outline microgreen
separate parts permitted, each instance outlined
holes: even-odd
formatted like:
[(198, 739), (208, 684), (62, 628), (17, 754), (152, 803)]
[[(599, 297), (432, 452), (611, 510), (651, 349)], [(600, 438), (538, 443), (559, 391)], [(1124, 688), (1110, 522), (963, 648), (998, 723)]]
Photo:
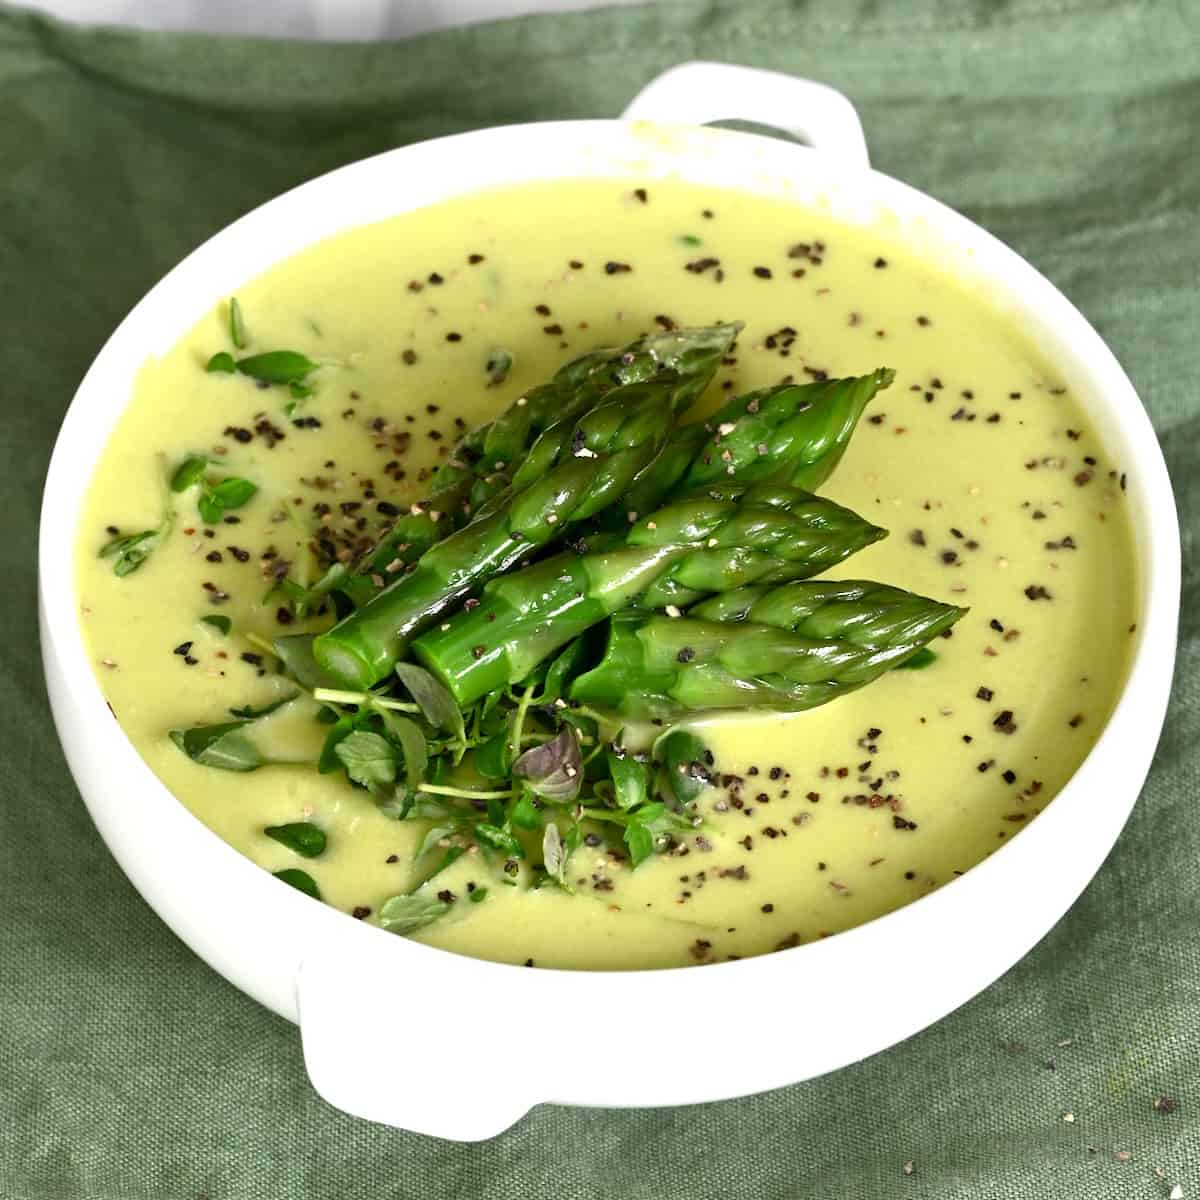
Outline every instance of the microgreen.
[(487, 822), (479, 822), (473, 827), (476, 839), (480, 844), (499, 851), (512, 858), (524, 858), (524, 850), (518, 839), (510, 832), (493, 823)]
[(257, 485), (247, 480), (236, 477), (228, 477), (214, 484), (201, 480), (201, 492), (197, 502), (197, 507), (202, 519), (208, 524), (220, 523), (227, 511), (243, 507), (258, 490)]
[(697, 799), (708, 782), (709, 774), (706, 765), (707, 748), (698, 735), (687, 729), (678, 728), (669, 731), (658, 739), (654, 746), (654, 754), (662, 763), (664, 784), (680, 804), (686, 805)]
[(529, 831), (535, 831), (543, 827), (543, 816), (541, 811), (537, 806), (531, 793), (528, 789), (522, 789), (519, 794), (510, 811), (508, 819), (509, 823), (516, 828)]
[(618, 753), (614, 747), (606, 750), (605, 759), (614, 790), (614, 798), (618, 807), (623, 810), (629, 811), (646, 802), (649, 796), (649, 770), (646, 764), (638, 761), (629, 753)]
[(313, 633), (279, 636), (272, 641), (274, 652), (282, 664), (287, 674), (308, 690), (339, 687), (341, 681), (333, 677), (318, 664), (312, 652)]
[(507, 730), (502, 730), (477, 746), (472, 759), (472, 765), (479, 774), (488, 779), (507, 779), (511, 772)]
[(172, 741), (193, 761), (201, 765), (227, 770), (244, 772), (254, 770), (263, 765), (265, 760), (255, 745), (245, 733), (243, 728), (250, 722), (245, 719), (215, 725), (171, 730), (169, 734)]
[(300, 353), (288, 350), (277, 350), (241, 358), (236, 361), (236, 369), (240, 373), (263, 382), (286, 385), (293, 383), (302, 383), (319, 365)]
[(631, 822), (625, 826), (623, 838), (630, 855), (631, 863), (635, 868), (652, 855), (654, 851), (654, 838), (648, 827), (644, 824), (639, 822)]
[(578, 795), (583, 779), (582, 758), (578, 734), (570, 726), (565, 726), (554, 738), (524, 752), (513, 765), (513, 774), (520, 779), (537, 795), (558, 803), (570, 801)]
[(418, 788), (425, 776), (428, 765), (428, 744), (419, 726), (409, 718), (401, 716), (383, 707), (373, 706), (392, 742), (399, 746), (408, 787), (414, 790)]
[(393, 896), (385, 901), (379, 909), (379, 923), (385, 930), (401, 935), (413, 933), (443, 916), (449, 909), (449, 905), (434, 896), (417, 892)]
[(395, 668), (395, 673), (429, 722), (437, 728), (449, 730), (461, 737), (465, 736), (462, 713), (448, 690), (427, 670), (411, 663), (399, 662)]
[(566, 880), (566, 870), (570, 853), (566, 846), (556, 823), (551, 821), (546, 824), (542, 842), (543, 864), (549, 876), (563, 888), (570, 890)]
[(244, 349), (247, 344), (247, 338), (242, 310), (237, 297), (231, 297), (229, 304), (229, 323), (231, 340), (237, 349)]
[(113, 569), (115, 576), (124, 577), (140, 567), (161, 542), (164, 530), (160, 529), (147, 530), (131, 535), (116, 537), (103, 545), (98, 553), (100, 558), (113, 558)]
[(457, 820), (433, 825), (426, 832), (413, 854), (413, 862), (418, 862), (427, 854), (446, 840), (458, 832), (459, 826)]
[(214, 628), (223, 635), (228, 636), (232, 629), (232, 620), (227, 616), (220, 614), (207, 614), (200, 617), (201, 622), (206, 624)]
[(200, 481), (208, 466), (208, 459), (203, 456), (192, 455), (184, 459), (172, 474), (170, 482), (171, 491), (175, 493), (182, 493)]
[(372, 791), (376, 791), (394, 782), (397, 771), (397, 755), (395, 749), (387, 739), (376, 733), (360, 730), (349, 730), (334, 744), (334, 752), (351, 780)]
[(297, 822), (274, 826), (268, 826), (262, 831), (267, 835), (303, 857), (311, 858), (316, 857), (323, 853), (327, 844), (326, 834), (312, 822)]
[(307, 587), (290, 578), (285, 578), (277, 583), (272, 590), (282, 594), (289, 604), (294, 614), (301, 619), (318, 610), (325, 598), (335, 591), (348, 580), (350, 573), (346, 565), (340, 562), (333, 562), (317, 582)]
[(201, 765), (227, 770), (243, 772), (254, 770), (269, 763), (286, 761), (265, 755), (254, 741), (249, 730), (254, 723), (295, 699), (294, 693), (257, 708), (249, 706), (229, 709), (234, 721), (169, 731), (169, 736), (176, 746), (195, 762)]
[[(158, 526), (128, 535), (116, 533), (99, 549), (98, 555), (101, 559), (112, 558), (114, 575), (124, 577), (137, 570), (166, 539), (174, 525), (175, 515), (169, 487), (163, 486), (162, 514)], [(159, 476), (161, 484), (165, 484), (165, 473)], [(160, 456), (164, 466), (166, 460)]]
[(314, 879), (306, 872), (297, 868), (289, 868), (274, 872), (274, 877), (284, 882), (313, 899), (320, 900), (321, 896), (319, 889)]

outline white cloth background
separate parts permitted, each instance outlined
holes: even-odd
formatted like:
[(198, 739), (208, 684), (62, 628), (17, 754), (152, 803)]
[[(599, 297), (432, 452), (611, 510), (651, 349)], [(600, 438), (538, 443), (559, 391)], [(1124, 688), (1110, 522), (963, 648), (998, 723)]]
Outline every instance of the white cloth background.
[[(130, 25), (148, 29), (196, 30), (220, 33), (318, 39), (361, 40), (392, 39), (456, 25), (540, 11), (571, 10), (597, 6), (598, 0), (24, 0), (25, 6), (76, 22)], [(607, 3), (631, 3), (635, 0), (602, 0)]]

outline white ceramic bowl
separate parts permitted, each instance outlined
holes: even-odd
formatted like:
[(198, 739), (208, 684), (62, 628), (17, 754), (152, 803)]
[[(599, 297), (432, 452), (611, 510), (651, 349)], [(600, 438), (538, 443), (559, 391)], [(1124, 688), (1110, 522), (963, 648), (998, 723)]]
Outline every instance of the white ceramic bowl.
[[(741, 68), (697, 63), (678, 68), (650, 84), (622, 120), (552, 123), (490, 129), (406, 147), (341, 169), (297, 188), (239, 220), (186, 258), (136, 306), (97, 356), (67, 414), (49, 467), (40, 532), (40, 621), (49, 696), (70, 767), (98, 828), (126, 874), (172, 929), (215, 969), (260, 1002), (299, 1024), (309, 1075), (324, 1098), (353, 1114), (444, 1137), (476, 1140), (499, 1132), (539, 1101), (616, 1106), (691, 1103), (755, 1092), (813, 1077), (888, 1047), (947, 1014), (999, 976), (1049, 930), (1084, 888), (1114, 843), (1145, 778), (1164, 715), (1173, 668), (1180, 576), (1178, 524), (1167, 472), (1150, 423), (1125, 373), (1086, 320), (1049, 282), (989, 234), (923, 194), (870, 170), (858, 118), (845, 98), (816, 84)], [(1127, 685), (1102, 737), (1070, 783), (1028, 829), (963, 877), (891, 915), (827, 940), (759, 958), (689, 969), (601, 973), (531, 970), (467, 959), (387, 934), (284, 887), (218, 839), (169, 794), (114, 726), (88, 660), (77, 619), (70, 553), (85, 487), (147, 353), (164, 351), (204, 313), (254, 275), (320, 238), (482, 187), (558, 176), (636, 179), (675, 177), (814, 202), (848, 222), (869, 223), (888, 213), (906, 243), (988, 286), (1034, 338), (1084, 405), (1111, 458), (1128, 473), (1127, 502), (1136, 540), (1140, 618)], [(406, 993), (438, 1012), (446, 1029), (464, 1028), (482, 1002), (533, 1012), (727, 1012), (758, 996), (752, 1037), (711, 1040), (702, 1055), (630, 1057), (616, 1070), (543, 1075), (534, 1070), (474, 1072), (467, 1087), (455, 1061), (460, 1041), (436, 1035), (378, 1039), (375, 1016)], [(811, 145), (697, 126), (724, 117), (784, 126)], [(800, 993), (806, 1020), (794, 1020)]]

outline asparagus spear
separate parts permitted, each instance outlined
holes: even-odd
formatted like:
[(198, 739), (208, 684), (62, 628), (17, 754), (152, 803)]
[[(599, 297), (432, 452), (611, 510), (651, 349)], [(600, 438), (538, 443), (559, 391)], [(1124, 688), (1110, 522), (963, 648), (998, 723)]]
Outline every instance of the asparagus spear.
[(410, 571), (313, 642), (313, 652), (320, 666), (358, 688), (369, 688), (388, 674), (404, 653), (410, 640), (465, 596), (471, 588), (526, 561), (575, 522), (586, 519), (624, 493), (636, 475), (657, 453), (671, 428), (679, 380), (674, 375), (618, 388), (580, 420), (566, 420), (550, 427), (537, 440), (495, 509), (428, 549)]
[(934, 637), (949, 628), (967, 611), (891, 587), (862, 581), (814, 581), (789, 584), (772, 590), (750, 588), (712, 598), (679, 620), (632, 611), (613, 616), (601, 662), (574, 680), (570, 694), (574, 699), (633, 718), (664, 717), (711, 709), (756, 708), (796, 711), (816, 707), (868, 683), (909, 658)]
[(787, 384), (757, 391), (730, 401), (705, 422), (678, 427), (655, 460), (639, 475), (621, 505), (601, 514), (597, 522), (600, 532), (625, 531), (629, 514), (647, 514), (674, 496), (685, 495), (713, 481), (747, 483), (769, 480), (784, 482), (812, 491), (827, 479), (840, 460), (866, 404), (879, 391), (889, 386), (895, 373), (883, 367), (868, 375), (800, 385)]
[(867, 403), (894, 380), (894, 370), (881, 367), (870, 374), (797, 385), (784, 385), (753, 392), (729, 402), (705, 424), (716, 433), (709, 440), (706, 452), (694, 458), (680, 484), (685, 488), (696, 488), (732, 477), (743, 483), (776, 478), (813, 492), (823, 484), (838, 464)]
[(442, 537), (468, 523), (474, 513), (507, 485), (507, 473), (527, 452), (534, 440), (552, 424), (578, 417), (595, 406), (612, 388), (649, 380), (666, 371), (674, 371), (681, 381), (673, 399), (676, 413), (682, 412), (704, 391), (741, 328), (741, 322), (644, 335), (625, 347), (596, 349), (561, 366), (549, 383), (531, 389), (491, 422), (466, 434), (433, 477), (431, 493), (396, 523), (358, 568), (359, 575), (393, 576)]
[(638, 600), (643, 606), (662, 606), (758, 581), (802, 578), (820, 573), (887, 534), (842, 506), (786, 485), (721, 486), (666, 506), (640, 521), (627, 534), (620, 548), (581, 555), (561, 554), (520, 572), (494, 580), (484, 590), (480, 604), (413, 642), (414, 655), (446, 685), (460, 705), (466, 706), (491, 691), (522, 680), (539, 662), (604, 618)]

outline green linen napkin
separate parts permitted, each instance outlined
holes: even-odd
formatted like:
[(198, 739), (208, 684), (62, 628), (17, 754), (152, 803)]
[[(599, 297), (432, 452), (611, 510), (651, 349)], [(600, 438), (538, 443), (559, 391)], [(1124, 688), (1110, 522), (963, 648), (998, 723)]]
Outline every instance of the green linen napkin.
[[(421, 1197), (426, 1198), (876, 1198), (1157, 1197), (1200, 1195), (1200, 752), (1200, 578), (1192, 551), (1200, 519), (1200, 301), (1197, 290), (1200, 243), (1200, 13), (1181, 4), (1101, 0), (917, 0), (893, 7), (866, 0), (672, 3), (533, 18), (381, 45), (323, 46), (78, 30), (0, 9), (0, 478), (4, 485), (0, 620), (0, 1189), (3, 1200)], [(951, 203), (1013, 245), (1074, 298), (1127, 365), (1162, 437), (1182, 510), (1186, 557), (1183, 641), (1174, 703), (1152, 778), (1116, 851), (1076, 907), (1027, 959), (961, 1011), (897, 1048), (829, 1077), (741, 1101), (668, 1111), (540, 1109), (490, 1144), (455, 1146), (350, 1119), (324, 1105), (306, 1083), (296, 1030), (235, 991), (181, 945), (133, 891), (103, 848), (70, 781), (47, 713), (35, 638), (35, 532), (44, 468), (60, 418), (86, 365), (135, 299), (189, 249), (248, 208), (317, 173), (390, 146), (488, 124), (617, 113), (643, 83), (673, 62), (700, 57), (758, 65), (829, 81), (859, 106), (877, 166)], [(621, 1056), (680, 1043), (670, 1024), (654, 1035), (641, 1020), (637, 1037), (602, 1046), (566, 1035), (560, 1050), (620, 1071)], [(396, 1037), (436, 1035), (436, 1015), (394, 1021)], [(770, 998), (793, 1009), (795, 1037), (810, 1036), (800, 995)], [(752, 1019), (717, 1033), (755, 1040)]]

